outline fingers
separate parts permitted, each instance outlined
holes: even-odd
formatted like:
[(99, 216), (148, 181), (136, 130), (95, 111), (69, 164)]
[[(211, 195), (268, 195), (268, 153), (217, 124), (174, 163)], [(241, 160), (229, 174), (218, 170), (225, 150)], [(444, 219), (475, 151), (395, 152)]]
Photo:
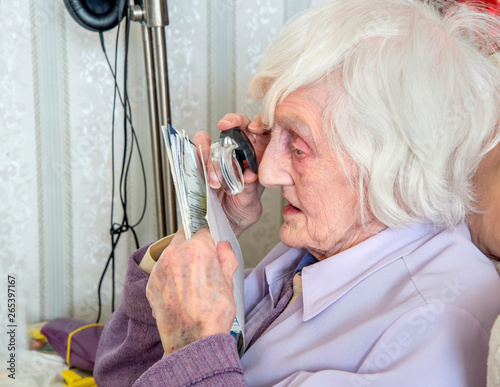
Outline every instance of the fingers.
[(240, 114), (232, 113), (228, 113), (219, 121), (218, 125), (219, 129), (223, 130), (227, 130), (236, 127), (240, 128), (247, 133), (248, 136), (255, 148), (255, 146), (257, 141), (256, 138), (257, 135), (268, 135), (270, 132), (268, 128), (263, 124), (261, 115), (256, 116), (252, 121), (246, 116)]
[(203, 161), (206, 166), (209, 186), (214, 189), (219, 189), (221, 186), (213, 167), (212, 162), (210, 155), (211, 141), (210, 135), (206, 132), (201, 131), (196, 134), (193, 141), (196, 147), (198, 155), (201, 159), (200, 151), (199, 147), (200, 145), (203, 157)]
[[(183, 224), (181, 226), (172, 239), (170, 243), (163, 251), (159, 258), (158, 262), (161, 260), (166, 262), (169, 261), (170, 259), (177, 260), (182, 253), (183, 246), (189, 244), (192, 246), (196, 244), (198, 249), (205, 250), (215, 247), (215, 244), (208, 228), (204, 228), (199, 230), (188, 240), (186, 239)], [(157, 265), (154, 266), (154, 271)], [(166, 263), (168, 267), (169, 264), (170, 263)]]
[[(257, 161), (259, 164), (270, 138), (270, 131), (265, 126), (262, 121), (262, 117), (259, 115), (254, 118), (247, 126), (247, 131), (254, 135), (249, 137), (256, 153)], [(256, 191), (259, 199), (263, 189), (258, 182), (258, 174), (254, 173), (250, 168), (245, 169), (243, 176), (245, 184), (244, 194), (248, 196), (254, 196)]]
[(236, 271), (238, 267), (238, 262), (229, 242), (225, 241), (221, 241), (217, 246), (217, 256), (224, 276), (226, 280), (227, 284), (233, 286), (233, 276)]
[(258, 115), (249, 123), (247, 127), (248, 131), (254, 134), (263, 134), (269, 131), (269, 129), (265, 127), (262, 121), (262, 116)]
[[(206, 252), (216, 247), (217, 254), (219, 262), (223, 271), (227, 270), (231, 278), (239, 264), (232, 250), (230, 243), (225, 241), (221, 242), (216, 246), (209, 229), (205, 228), (199, 230), (193, 235), (191, 239), (187, 240), (186, 241), (182, 225), (164, 252), (175, 248), (178, 253), (182, 244), (187, 243), (192, 245), (196, 244), (199, 250)], [(175, 257), (176, 261), (180, 257)], [(209, 258), (208, 254), (205, 258)]]
[[(260, 115), (255, 117), (252, 121), (246, 116), (235, 113), (228, 113), (219, 121), (218, 126), (220, 130), (228, 130), (232, 128), (239, 127), (246, 132), (255, 150), (257, 158), (259, 164), (265, 149), (269, 141), (270, 132), (263, 123)], [(211, 139), (209, 134), (205, 132), (198, 132), (194, 138), (194, 142), (197, 148), (197, 152), (199, 152), (199, 146), (201, 146), (203, 156), (203, 160), (207, 168), (208, 182), (210, 187), (217, 190), (222, 187), (213, 167), (211, 157), (209, 157), (210, 153)], [(245, 184), (250, 184), (257, 182), (258, 176), (253, 171), (246, 169), (244, 172), (244, 178)]]
[(175, 234), (170, 244), (170, 245), (177, 244), (181, 243), (186, 240), (185, 236), (184, 227), (185, 226), (181, 225), (178, 230)]
[(257, 182), (258, 178), (258, 175), (255, 173), (249, 168), (245, 168), (243, 175), (245, 186)]
[(259, 182), (258, 178), (258, 174), (254, 173), (250, 168), (245, 169), (243, 176), (245, 185), (242, 192), (238, 194), (239, 198), (243, 205), (249, 205), (253, 204), (255, 200), (259, 200), (264, 188)]
[[(214, 169), (210, 155), (211, 141), (210, 135), (205, 132), (198, 132), (194, 138), (194, 142), (197, 147), (197, 151), (200, 153), (198, 147), (201, 147), (202, 159), (206, 166), (208, 182), (209, 186), (216, 191), (217, 196), (228, 219), (234, 232), (238, 236), (246, 229), (258, 220), (262, 211), (260, 200), (264, 187), (259, 183), (258, 174), (253, 172), (250, 168), (246, 168), (243, 172), (243, 176), (245, 187), (243, 191), (237, 195), (228, 195), (222, 189), (221, 184)], [(223, 131), (238, 127), (246, 133), (254, 148), (257, 160), (257, 164), (259, 164), (270, 139), (271, 132), (262, 121), (262, 117), (258, 116), (251, 120), (246, 116), (234, 113), (228, 113), (218, 122), (218, 128)]]
[(271, 130), (264, 125), (262, 121), (262, 117), (257, 115), (247, 128), (250, 133), (254, 134), (255, 141), (253, 144), (257, 159), (259, 165), (265, 150), (270, 140), (271, 136)]
[(218, 125), (219, 129), (223, 130), (227, 130), (235, 127), (239, 127), (243, 129), (247, 127), (250, 122), (250, 119), (246, 116), (240, 114), (234, 113), (228, 113), (219, 121)]
[(176, 235), (172, 241), (171, 246), (174, 241), (178, 242), (183, 243), (197, 244), (200, 248), (208, 249), (207, 248), (215, 248), (215, 243), (208, 228), (202, 228), (197, 231), (190, 239), (186, 240), (183, 232), (181, 237)]
[(175, 236), (160, 258), (163, 262), (158, 261), (149, 279), (146, 291), (147, 298), (151, 306), (153, 315), (156, 321), (162, 344), (166, 355), (204, 337), (221, 333), (229, 333), (236, 312), (236, 308), (233, 295), (233, 286), (232, 277), (237, 267), (237, 261), (228, 243), (222, 243), (220, 247), (216, 247), (208, 229), (201, 229), (189, 240), (184, 239), (182, 227)]
[(203, 157), (205, 164), (206, 164), (210, 154), (211, 139), (210, 135), (207, 132), (201, 131), (197, 133), (196, 133), (194, 138), (193, 141), (194, 143), (199, 156), (200, 156), (199, 151), (199, 147), (201, 146)]

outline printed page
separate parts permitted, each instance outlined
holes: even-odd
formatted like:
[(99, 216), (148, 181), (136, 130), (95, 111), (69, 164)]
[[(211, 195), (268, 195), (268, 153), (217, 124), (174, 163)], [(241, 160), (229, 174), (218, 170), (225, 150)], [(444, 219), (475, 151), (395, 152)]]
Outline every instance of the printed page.
[(189, 239), (198, 230), (202, 228), (207, 228), (208, 224), (205, 218), (206, 214), (206, 199), (205, 186), (194, 144), (190, 141), (183, 131), (181, 136), (170, 124), (168, 127), (162, 126), (162, 131), (167, 151), (167, 155), (171, 168), (171, 172), (176, 192), (186, 239)]
[(201, 172), (202, 168), (199, 161), (194, 144), (190, 141), (183, 131), (184, 164), (182, 169), (184, 172), (184, 178), (186, 195), (188, 199), (189, 209), (189, 215), (188, 213), (190, 231), (192, 236), (198, 229), (207, 228), (208, 224), (206, 218), (207, 205), (206, 196), (206, 189), (204, 180), (204, 176)]
[(177, 132), (169, 124), (168, 128), (164, 126), (161, 127), (166, 149), (167, 157), (169, 161), (171, 173), (176, 193), (177, 200), (181, 217), (182, 223), (184, 227), (186, 239), (191, 237), (188, 217), (189, 211), (188, 199), (184, 189), (183, 178), (180, 173), (180, 140)]

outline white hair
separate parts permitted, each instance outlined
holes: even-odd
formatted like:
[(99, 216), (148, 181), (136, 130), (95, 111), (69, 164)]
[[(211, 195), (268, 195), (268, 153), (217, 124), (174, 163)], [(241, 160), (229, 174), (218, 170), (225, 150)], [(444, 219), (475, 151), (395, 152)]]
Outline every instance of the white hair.
[(434, 5), (414, 0), (336, 0), (308, 10), (288, 24), (269, 46), (261, 62), (261, 68), (251, 83), (251, 91), (256, 98), (264, 98), (263, 120), (272, 126), (275, 107), (288, 95), (297, 89), (331, 84), (331, 97), (324, 113), (325, 128), (329, 131), (332, 148), (352, 160), (357, 170), (354, 186), (359, 192), (360, 207), (363, 214), (369, 213), (376, 219), (391, 228), (402, 228), (418, 222), (429, 222), (438, 227), (450, 228), (464, 220), (467, 213), (474, 210), (474, 198), (471, 180), (482, 156), (499, 143), (500, 71), (487, 57), (500, 46), (500, 20), (474, 5), (450, 4), (434, 1)]

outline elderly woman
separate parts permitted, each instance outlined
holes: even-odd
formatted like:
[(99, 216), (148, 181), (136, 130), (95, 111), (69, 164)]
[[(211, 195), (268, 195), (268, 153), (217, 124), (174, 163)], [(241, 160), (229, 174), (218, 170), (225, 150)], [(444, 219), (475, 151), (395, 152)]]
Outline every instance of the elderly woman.
[[(250, 122), (246, 117), (230, 113), (218, 123), (222, 131), (238, 125), (253, 135), (259, 164), (258, 174), (245, 170), (245, 191), (233, 197), (218, 195), (237, 236), (261, 217), (260, 196), (264, 187), (280, 187), (286, 202), (280, 234), (281, 242), (245, 278), (246, 349), (240, 360), (230, 330), (235, 314), (232, 278), (237, 262), (227, 242), (215, 244), (206, 228), (187, 241), (181, 232), (134, 253), (130, 259), (122, 302), (106, 326), (98, 353), (94, 377), (101, 386), (219, 385), (224, 386), (262, 385), (415, 386), (477, 386), (485, 384), (489, 331), (500, 310), (500, 289), (500, 280), (491, 262), (473, 245), (464, 219), (476, 210), (473, 178), (482, 157), (498, 143), (500, 72), (489, 60), (500, 22), (471, 7), (455, 5), (440, 10), (414, 0), (337, 0), (309, 10), (284, 28), (265, 53), (260, 70), (250, 86), (254, 95), (264, 101), (263, 115)], [(195, 140), (207, 149), (211, 139), (201, 132)], [(209, 181), (217, 189), (216, 179)]]

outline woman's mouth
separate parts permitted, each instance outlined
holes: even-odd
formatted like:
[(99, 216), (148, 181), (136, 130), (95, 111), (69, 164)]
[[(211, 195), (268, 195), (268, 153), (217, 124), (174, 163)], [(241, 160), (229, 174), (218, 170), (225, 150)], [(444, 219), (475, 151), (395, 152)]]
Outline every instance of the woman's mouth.
[(298, 208), (289, 203), (284, 207), (283, 214), (283, 216), (296, 214), (297, 213), (301, 213), (301, 210)]

